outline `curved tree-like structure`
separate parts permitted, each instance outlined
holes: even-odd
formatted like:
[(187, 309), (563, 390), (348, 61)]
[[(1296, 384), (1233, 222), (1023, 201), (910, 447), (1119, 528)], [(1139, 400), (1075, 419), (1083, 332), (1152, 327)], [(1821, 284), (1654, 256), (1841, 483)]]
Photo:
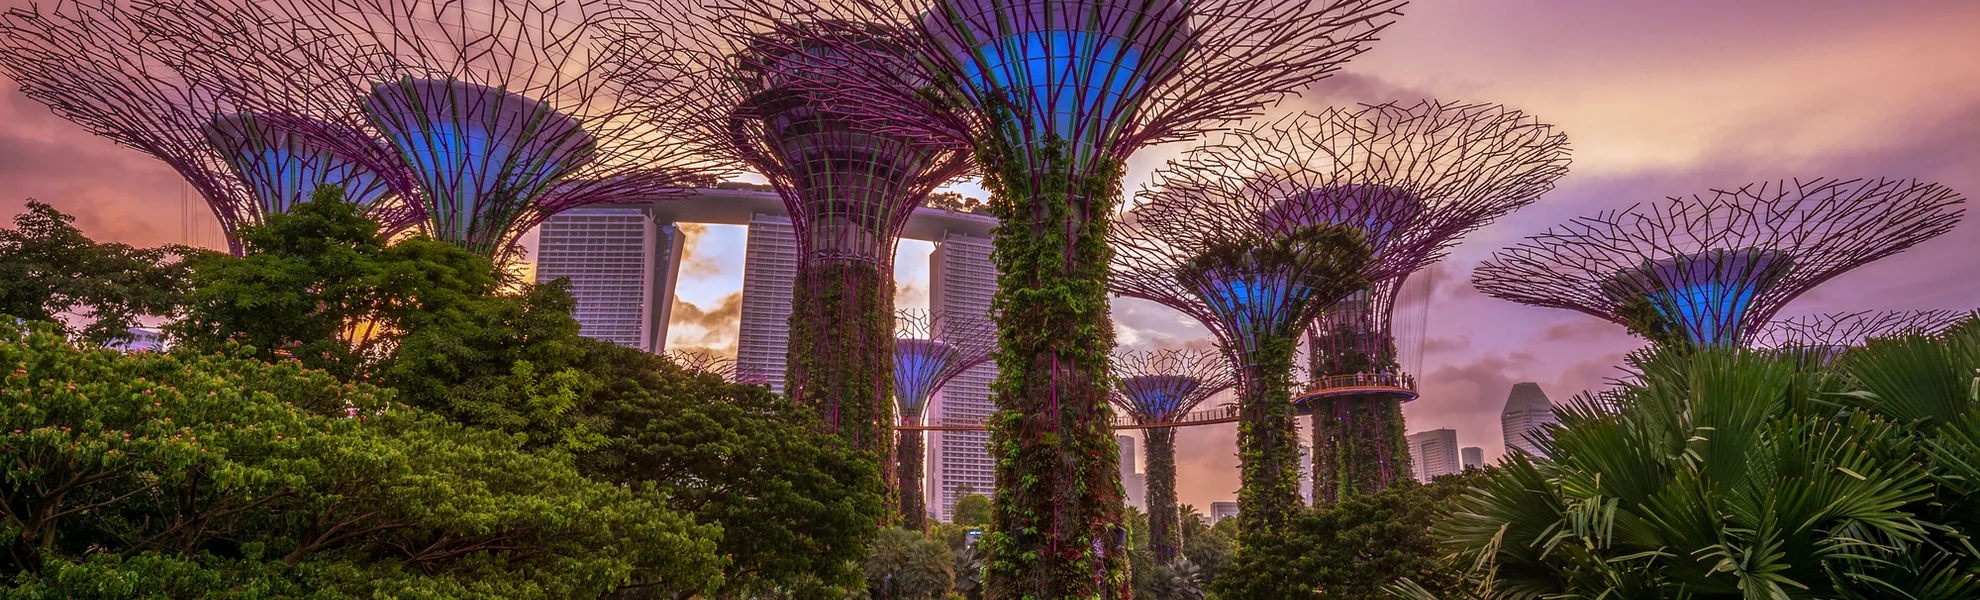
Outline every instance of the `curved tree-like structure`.
[(919, 0), (720, 0), (717, 23), (747, 37), (780, 31), (805, 38), (801, 24), (842, 20), (915, 33), (878, 52), (865, 42), (827, 39), (844, 66), (807, 72), (797, 85), (818, 94), (828, 105), (884, 131), (972, 149), (1001, 224), (993, 235), (1001, 277), (994, 303), (1000, 314), (999, 380), (993, 387), (999, 410), (991, 422), (999, 485), (986, 547), (986, 586), (994, 595), (1113, 598), (1127, 594), (1119, 480), (1106, 397), (1112, 335), (1104, 283), (1109, 255), (1104, 238), (1117, 202), (1125, 158), (1151, 143), (1185, 139), (1245, 117), (1327, 75), (1358, 52), (1391, 20), (1401, 0), (1308, 1), (1304, 0), (939, 0), (932, 7)]
[(826, 425), (854, 447), (880, 456), (883, 475), (894, 488), (892, 367), (894, 256), (904, 226), (934, 188), (966, 171), (969, 163), (956, 149), (877, 131), (833, 110), (791, 83), (799, 72), (830, 68), (837, 50), (830, 43), (810, 41), (844, 36), (867, 40), (875, 51), (889, 45), (886, 33), (839, 22), (809, 24), (803, 36), (780, 41), (714, 35), (705, 24), (683, 19), (675, 22), (648, 21), (624, 22), (614, 35), (631, 39), (660, 38), (677, 40), (684, 50), (670, 52), (693, 57), (708, 84), (696, 99), (696, 137), (716, 141), (705, 150), (741, 162), (765, 176), (783, 200), (796, 233), (798, 263), (790, 323), (786, 393), (801, 404), (815, 408)]
[[(1375, 261), (1373, 249), (1389, 242), (1351, 226), (1332, 223), (1303, 224), (1270, 217), (1278, 202), (1245, 192), (1241, 183), (1232, 187), (1237, 195), (1202, 193), (1212, 191), (1165, 185), (1168, 180), (1192, 177), (1172, 167), (1157, 172), (1158, 186), (1141, 193), (1142, 202), (1108, 235), (1114, 249), (1113, 288), (1120, 294), (1157, 302), (1193, 317), (1212, 332), (1237, 374), (1240, 460), (1239, 520), (1240, 550), (1281, 532), (1301, 503), (1297, 487), (1299, 470), (1291, 377), (1298, 337), (1321, 311), (1370, 283), (1392, 275), (1400, 264)], [(1353, 220), (1382, 219), (1409, 222), (1414, 218), (1395, 205), (1352, 201), (1349, 195), (1334, 195), (1323, 200)]]
[(1812, 350), (1828, 356), (1848, 347), (1860, 346), (1868, 340), (1913, 335), (1935, 335), (1969, 317), (1970, 313), (1948, 310), (1866, 311), (1806, 315), (1771, 321), (1749, 341), (1753, 347), (1789, 350)]
[[(1117, 379), (1112, 401), (1138, 424), (1155, 425), (1175, 422), (1212, 396), (1236, 385), (1229, 361), (1217, 352), (1189, 350), (1163, 350), (1151, 352), (1125, 352), (1114, 355), (1113, 364)], [(1151, 427), (1143, 430), (1147, 467), (1147, 494), (1150, 543), (1158, 564), (1166, 564), (1180, 556), (1181, 545), (1176, 487), (1174, 427)]]
[(1830, 278), (1949, 231), (1960, 218), (1961, 195), (1939, 184), (1889, 179), (1814, 179), (1760, 183), (1579, 218), (1501, 250), (1474, 272), (1474, 285), (1489, 295), (1531, 305), (1575, 310), (1626, 326), (1634, 333), (1665, 346), (1742, 346), (1789, 301)]
[(1569, 160), (1566, 136), (1524, 113), (1490, 104), (1443, 104), (1425, 101), (1412, 105), (1388, 104), (1328, 110), (1317, 114), (1298, 115), (1228, 135), (1223, 144), (1200, 149), (1172, 163), (1164, 174), (1165, 195), (1245, 199), (1207, 204), (1198, 210), (1230, 213), (1217, 218), (1236, 221), (1261, 210), (1279, 228), (1327, 223), (1353, 227), (1365, 233), (1379, 260), (1393, 265), (1390, 274), (1325, 309), (1307, 331), (1309, 372), (1315, 388), (1301, 400), (1310, 413), (1316, 502), (1332, 503), (1344, 495), (1372, 493), (1411, 473), (1400, 404), (1415, 397), (1412, 381), (1400, 364), (1393, 320), (1396, 297), (1411, 273), (1435, 260), (1465, 234), (1540, 198), (1566, 173)]
[[(899, 311), (893, 347), (893, 392), (902, 424), (919, 425), (931, 399), (948, 381), (975, 366), (989, 360), (995, 348), (994, 325), (986, 320), (956, 314), (921, 311)], [(899, 484), (902, 527), (925, 530), (927, 513), (922, 487), (925, 451), (922, 432), (918, 430), (896, 431), (897, 480)]]
[[(585, 0), (508, 0), (492, 3), (451, 0), (263, 0), (252, 5), (275, 20), (259, 28), (276, 33), (233, 40), (180, 40), (189, 47), (186, 69), (202, 81), (211, 81), (252, 112), (267, 113), (298, 104), (297, 90), (252, 85), (232, 72), (244, 59), (272, 54), (335, 69), (327, 76), (312, 78), (303, 94), (317, 97), (308, 116), (325, 125), (297, 137), (333, 149), (341, 159), (396, 180), (410, 182), (427, 234), (499, 261), (511, 260), (517, 237), (560, 210), (585, 204), (648, 201), (672, 196), (728, 173), (726, 163), (697, 152), (684, 139), (693, 82), (681, 61), (653, 48), (666, 48), (662, 41), (609, 38), (608, 24), (652, 18)], [(178, 0), (208, 20), (236, 9), (232, 0)], [(284, 32), (328, 33), (335, 43), (316, 43)], [(351, 139), (349, 130), (364, 132), (364, 140)]]
[[(339, 158), (305, 132), (320, 125), (302, 114), (308, 107), (283, 103), (269, 106), (272, 114), (250, 112), (215, 82), (198, 76), (174, 39), (200, 44), (243, 41), (236, 25), (252, 20), (253, 7), (241, 7), (232, 20), (187, 19), (176, 5), (148, 6), (122, 0), (81, 0), (10, 10), (0, 22), (0, 65), (28, 96), (94, 134), (139, 151), (169, 165), (209, 204), (235, 252), (242, 252), (235, 231), (308, 198), (319, 184), (343, 186), (346, 199), (364, 205), (389, 233), (415, 224), (419, 215), (390, 197), (409, 191), (393, 184), (384, 173)], [(297, 97), (314, 91), (308, 84), (325, 66), (280, 54), (237, 66), (233, 81)], [(335, 44), (326, 32), (298, 31), (282, 38), (288, 44), (314, 45)]]
[(752, 369), (745, 369), (733, 356), (726, 356), (704, 349), (667, 350), (663, 356), (680, 366), (691, 371), (704, 372), (714, 374), (731, 383), (748, 384), (760, 384), (765, 381), (764, 377)]

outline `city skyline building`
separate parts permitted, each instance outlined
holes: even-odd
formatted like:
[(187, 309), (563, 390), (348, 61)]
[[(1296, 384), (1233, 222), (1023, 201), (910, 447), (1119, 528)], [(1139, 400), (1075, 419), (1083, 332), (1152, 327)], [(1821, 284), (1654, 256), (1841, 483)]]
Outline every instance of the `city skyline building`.
[(1467, 469), (1480, 468), (1484, 467), (1482, 448), (1474, 446), (1472, 447), (1464, 447), (1460, 449), (1462, 468)]
[(1129, 435), (1116, 435), (1117, 446), (1120, 450), (1120, 470), (1127, 503), (1146, 512), (1147, 508), (1147, 498), (1146, 475), (1140, 471), (1136, 451), (1136, 437)]
[(1211, 502), (1210, 513), (1210, 525), (1214, 527), (1218, 523), (1226, 519), (1238, 517), (1240, 513), (1240, 506), (1238, 502), (1232, 501)]
[(1427, 483), (1437, 476), (1459, 473), (1462, 469), (1456, 432), (1454, 429), (1445, 428), (1425, 431), (1409, 435), (1407, 439), (1412, 457), (1413, 475), (1418, 481)]
[(1547, 457), (1533, 441), (1546, 425), (1558, 422), (1550, 400), (1535, 382), (1519, 382), (1512, 387), (1501, 414), (1502, 430), (1507, 455), (1519, 450), (1537, 457)]
[(573, 316), (579, 322), (581, 335), (653, 353), (663, 351), (673, 303), (662, 299), (678, 278), (685, 237), (675, 224), (658, 222), (649, 210), (639, 207), (578, 207), (549, 218), (540, 228), (536, 257), (538, 284), (566, 278), (576, 303)]
[(774, 393), (783, 394), (787, 375), (789, 327), (798, 262), (799, 249), (792, 223), (787, 217), (754, 212), (747, 225), (737, 361), (738, 368), (761, 374), (764, 382)]
[[(991, 319), (991, 300), (997, 286), (997, 271), (990, 259), (991, 243), (986, 230), (979, 235), (950, 233), (938, 238), (930, 258), (930, 310), (955, 315), (977, 315)], [(958, 490), (966, 485), (980, 494), (995, 497), (995, 466), (988, 452), (989, 435), (988, 431), (935, 431), (930, 433), (928, 504), (943, 522), (952, 520), (954, 503), (960, 498)], [(927, 414), (932, 423), (979, 423), (996, 410), (990, 387), (999, 374), (998, 367), (994, 360), (975, 365), (950, 381), (939, 394)]]

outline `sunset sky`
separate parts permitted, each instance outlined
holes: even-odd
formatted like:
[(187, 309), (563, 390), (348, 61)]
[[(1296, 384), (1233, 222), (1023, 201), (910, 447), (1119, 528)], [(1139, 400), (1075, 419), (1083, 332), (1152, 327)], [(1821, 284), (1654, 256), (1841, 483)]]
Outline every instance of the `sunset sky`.
[[(1814, 0), (1603, 2), (1580, 0), (1416, 0), (1372, 50), (1278, 109), (1279, 113), (1343, 104), (1431, 99), (1506, 104), (1560, 127), (1572, 140), (1572, 173), (1536, 204), (1475, 233), (1429, 272), (1420, 376), (1423, 398), (1406, 407), (1410, 432), (1451, 426), (1463, 446), (1482, 446), (1489, 461), (1502, 452), (1497, 414), (1513, 382), (1537, 381), (1556, 402), (1601, 385), (1636, 342), (1619, 327), (1576, 313), (1522, 306), (1481, 296), (1468, 285), (1471, 269), (1494, 250), (1574, 216), (1762, 180), (1825, 177), (1919, 178), (1980, 195), (1980, 3), (1969, 0)], [(88, 135), (8, 87), (0, 97), (0, 214), (17, 214), (28, 197), (40, 199), (78, 216), (79, 224), (94, 237), (142, 245), (189, 241), (219, 248), (218, 227), (202, 206), (184, 218), (190, 193), (172, 172), (150, 158)], [(1952, 233), (1829, 282), (1789, 304), (1782, 316), (1868, 309), (1973, 309), (1980, 301), (1980, 224), (1963, 224)], [(693, 236), (676, 307), (672, 344), (734, 350), (745, 231), (731, 226), (690, 226)], [(1184, 429), (1179, 435), (1180, 501), (1200, 506), (1236, 498), (1235, 426)], [(1152, 303), (1122, 300), (1114, 306), (1122, 344), (1136, 349), (1208, 345), (1204, 328)], [(902, 306), (926, 306), (928, 243), (906, 242), (898, 260)], [(1185, 144), (1145, 150), (1134, 157), (1126, 184), (1132, 193), (1158, 163), (1189, 147)]]

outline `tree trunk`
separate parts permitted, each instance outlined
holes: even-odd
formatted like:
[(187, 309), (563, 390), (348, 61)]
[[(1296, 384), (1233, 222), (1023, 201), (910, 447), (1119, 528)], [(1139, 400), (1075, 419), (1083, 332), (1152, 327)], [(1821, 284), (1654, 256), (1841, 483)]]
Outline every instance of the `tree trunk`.
[(890, 273), (882, 270), (882, 264), (861, 261), (801, 262), (794, 287), (787, 360), (786, 393), (801, 405), (810, 407), (819, 415), (827, 431), (837, 434), (855, 449), (872, 453), (881, 464), (881, 476), (890, 492), (895, 488), (891, 429), (893, 424), (892, 381), (892, 284)]
[(901, 430), (896, 432), (897, 446), (897, 463), (896, 478), (900, 487), (900, 498), (899, 505), (902, 528), (923, 532), (926, 527), (926, 511), (923, 493), (923, 463), (925, 455), (922, 430)]
[(1331, 505), (1349, 497), (1377, 493), (1401, 478), (1410, 477), (1412, 469), (1399, 399), (1390, 394), (1357, 394), (1316, 400), (1312, 416), (1313, 469), (1315, 481), (1315, 504)]
[(1176, 488), (1174, 428), (1146, 428), (1147, 494), (1150, 542), (1157, 564), (1167, 564), (1179, 557), (1181, 546)]
[(1238, 443), (1241, 466), (1241, 487), (1239, 493), (1239, 546), (1246, 546), (1246, 541), (1274, 535), (1281, 531), (1300, 508), (1297, 430), (1292, 402), (1290, 370), (1293, 364), (1293, 339), (1258, 339), (1241, 369), (1242, 378)]

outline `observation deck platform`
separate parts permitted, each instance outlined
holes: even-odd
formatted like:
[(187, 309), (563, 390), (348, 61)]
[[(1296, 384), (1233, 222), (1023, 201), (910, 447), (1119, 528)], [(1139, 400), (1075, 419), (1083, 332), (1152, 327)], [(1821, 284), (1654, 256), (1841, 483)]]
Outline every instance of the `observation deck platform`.
[[(1111, 427), (1115, 430), (1134, 430), (1180, 427), (1237, 422), (1238, 410), (1235, 404), (1189, 412), (1169, 423), (1144, 424), (1127, 421), (1118, 421)], [(987, 427), (982, 419), (944, 419), (940, 423), (917, 425), (896, 425), (894, 429), (898, 431), (986, 431)]]
[(1417, 385), (1413, 376), (1408, 374), (1368, 374), (1364, 373), (1326, 377), (1313, 381), (1307, 390), (1295, 397), (1294, 402), (1299, 415), (1308, 415), (1320, 400), (1337, 397), (1373, 395), (1378, 396), (1393, 396), (1402, 402), (1414, 401), (1418, 396)]

